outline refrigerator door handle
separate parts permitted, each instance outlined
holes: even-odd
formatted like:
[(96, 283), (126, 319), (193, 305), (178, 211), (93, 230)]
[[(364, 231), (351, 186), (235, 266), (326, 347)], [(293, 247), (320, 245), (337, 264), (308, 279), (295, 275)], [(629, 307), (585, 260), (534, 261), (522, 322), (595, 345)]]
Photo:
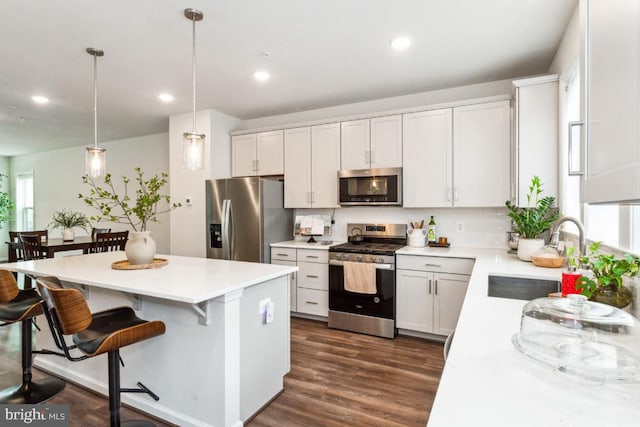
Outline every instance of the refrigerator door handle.
[(227, 199), (227, 215), (226, 220), (227, 228), (228, 244), (227, 249), (228, 247), (228, 252), (227, 260), (232, 260), (235, 252), (235, 248), (233, 232), (233, 216), (232, 201)]
[(221, 219), (222, 224), (221, 231), (222, 235), (223, 259), (228, 259), (229, 246), (228, 223), (228, 206), (229, 200), (225, 199), (224, 198), (222, 208), (222, 221)]

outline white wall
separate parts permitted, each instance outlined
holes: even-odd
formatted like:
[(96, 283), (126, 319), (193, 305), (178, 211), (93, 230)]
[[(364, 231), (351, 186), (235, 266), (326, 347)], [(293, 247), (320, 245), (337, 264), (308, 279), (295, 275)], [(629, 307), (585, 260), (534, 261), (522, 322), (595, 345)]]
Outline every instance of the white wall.
[[(239, 119), (211, 110), (205, 110), (196, 112), (196, 128), (198, 132), (205, 134), (205, 163), (203, 169), (195, 171), (183, 169), (182, 154), (183, 132), (192, 130), (193, 124), (193, 117), (192, 113), (170, 116), (170, 161), (171, 195), (174, 201), (183, 203), (183, 207), (171, 212), (170, 246), (172, 254), (176, 255), (206, 257), (206, 232), (205, 179), (230, 178), (231, 166), (231, 153), (229, 132), (241, 123)], [(191, 199), (191, 205), (187, 206), (185, 202), (187, 197)]]
[[(0, 174), (4, 176), (2, 176), (2, 184), (0, 187), (0, 189), (4, 188), (6, 192), (11, 193), (10, 189), (12, 180), (11, 181), (10, 166), (10, 158), (0, 156)], [(0, 223), (0, 260), (6, 260), (8, 256), (7, 253), (7, 245), (3, 242), (7, 242), (9, 238), (8, 232), (11, 226), (12, 225), (8, 222), (6, 223)]]
[[(89, 187), (82, 183), (82, 177), (85, 173), (85, 147), (69, 148), (27, 155), (18, 156), (11, 158), (11, 177), (14, 184), (16, 174), (33, 171), (35, 191), (35, 229), (47, 228), (53, 212), (64, 208), (83, 212), (89, 216), (98, 213), (87, 206), (78, 197), (78, 193), (87, 194)], [(113, 175), (113, 181), (120, 184), (123, 175), (133, 178), (135, 174), (134, 168), (140, 165), (147, 178), (155, 174), (169, 171), (169, 137), (167, 133), (100, 143), (106, 150), (107, 171)], [(159, 217), (160, 223), (151, 223), (148, 227), (157, 243), (158, 253), (169, 253), (169, 215), (163, 215)], [(104, 223), (100, 224), (111, 228), (115, 231), (129, 229), (125, 224)], [(50, 231), (50, 236), (60, 236), (61, 230)], [(170, 186), (166, 185), (164, 193), (169, 194)], [(75, 230), (79, 234), (84, 234), (79, 230)]]
[(549, 69), (549, 74), (557, 74), (561, 75), (568, 71), (568, 69), (578, 57), (580, 50), (580, 31), (579, 8), (579, 2), (571, 17), (555, 56)]

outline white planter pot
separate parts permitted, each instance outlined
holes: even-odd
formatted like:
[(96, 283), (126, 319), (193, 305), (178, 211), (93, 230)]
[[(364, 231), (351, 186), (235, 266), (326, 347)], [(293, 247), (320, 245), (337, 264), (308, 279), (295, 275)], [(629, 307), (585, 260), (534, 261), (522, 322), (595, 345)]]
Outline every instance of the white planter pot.
[(73, 228), (69, 228), (67, 229), (63, 229), (62, 233), (62, 237), (63, 241), (73, 241), (75, 237), (74, 230)]
[(517, 255), (520, 260), (525, 261), (531, 261), (531, 256), (535, 254), (539, 250), (544, 247), (544, 239), (530, 239), (521, 237), (518, 242)]
[(130, 264), (135, 265), (149, 264), (153, 261), (156, 251), (156, 244), (154, 240), (150, 235), (150, 231), (143, 231), (141, 232), (131, 232), (125, 247), (125, 252)]
[(415, 247), (424, 247), (426, 243), (426, 239), (427, 231), (426, 229), (407, 229), (408, 241), (408, 246)]

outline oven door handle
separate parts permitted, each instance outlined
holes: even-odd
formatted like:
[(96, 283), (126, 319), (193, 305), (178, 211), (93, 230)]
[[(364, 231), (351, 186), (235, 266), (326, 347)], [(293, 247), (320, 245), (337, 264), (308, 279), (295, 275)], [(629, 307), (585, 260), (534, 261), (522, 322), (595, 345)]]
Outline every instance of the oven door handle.
[[(387, 270), (394, 270), (394, 264), (374, 263), (376, 269)], [(332, 266), (337, 266), (341, 267), (344, 265), (344, 261), (336, 260), (329, 260), (329, 265)]]

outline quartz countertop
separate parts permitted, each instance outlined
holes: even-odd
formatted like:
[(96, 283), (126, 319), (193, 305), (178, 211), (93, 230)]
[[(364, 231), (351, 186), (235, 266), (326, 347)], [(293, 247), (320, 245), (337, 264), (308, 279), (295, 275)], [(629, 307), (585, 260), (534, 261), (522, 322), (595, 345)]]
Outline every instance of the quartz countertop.
[(421, 255), (472, 258), (476, 260), (451, 347), (428, 422), (428, 427), (480, 426), (505, 427), (522, 426), (570, 427), (640, 426), (640, 384), (621, 384), (587, 385), (578, 378), (557, 371), (523, 355), (515, 349), (511, 342), (512, 336), (519, 331), (521, 311), (527, 301), (487, 297), (488, 275), (493, 274), (560, 279), (562, 270), (537, 267), (519, 260), (516, 255), (503, 250), (471, 248), (419, 248), (405, 247), (397, 252), (398, 255)]
[(3, 264), (2, 268), (19, 272), (55, 276), (64, 281), (78, 283), (142, 295), (195, 304), (221, 296), (225, 294), (295, 272), (299, 267), (267, 264), (157, 254), (156, 258), (168, 259), (168, 265), (159, 268), (134, 270), (117, 270), (110, 268), (113, 262), (127, 259), (123, 250), (96, 254), (52, 258), (33, 261), (25, 261)]
[(307, 243), (307, 240), (292, 240), (288, 241), (284, 241), (270, 244), (271, 247), (291, 248), (296, 249), (307, 249), (328, 250), (330, 247), (345, 243), (344, 241), (319, 241), (316, 243)]

